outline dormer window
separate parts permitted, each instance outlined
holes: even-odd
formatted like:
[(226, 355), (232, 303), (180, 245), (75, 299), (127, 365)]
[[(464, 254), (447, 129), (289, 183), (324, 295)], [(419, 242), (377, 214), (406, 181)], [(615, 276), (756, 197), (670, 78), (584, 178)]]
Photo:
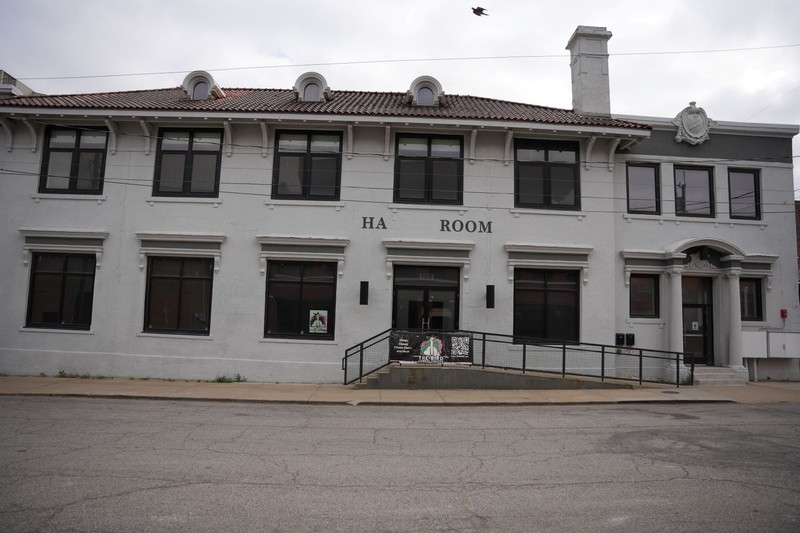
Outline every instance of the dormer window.
[(209, 91), (208, 88), (209, 88), (207, 83), (203, 81), (199, 81), (192, 87), (192, 100), (204, 100), (208, 98)]
[(295, 94), (298, 102), (322, 102), (332, 100), (332, 94), (325, 79), (320, 74), (313, 72), (309, 72), (300, 76), (297, 80), (294, 87)]
[(315, 83), (310, 83), (305, 86), (303, 96), (303, 101), (320, 101), (320, 93), (321, 93), (319, 85)]
[(430, 76), (421, 76), (413, 81), (407, 93), (407, 102), (415, 106), (434, 106), (439, 105), (441, 98), (444, 94), (441, 84), (434, 78)]
[(427, 87), (423, 87), (418, 90), (417, 96), (417, 105), (428, 106), (434, 105), (435, 99), (434, 95), (433, 90)]
[(195, 71), (186, 76), (183, 82), (182, 86), (187, 95), (193, 100), (206, 100), (212, 98), (222, 98), (226, 95), (216, 83), (209, 73), (204, 71)]

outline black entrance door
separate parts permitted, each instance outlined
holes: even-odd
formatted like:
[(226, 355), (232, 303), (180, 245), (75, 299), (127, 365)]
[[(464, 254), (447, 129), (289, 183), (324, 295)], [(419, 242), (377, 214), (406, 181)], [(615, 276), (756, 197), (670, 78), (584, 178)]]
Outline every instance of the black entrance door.
[(683, 328), (685, 363), (713, 365), (713, 324), (712, 291), (712, 279), (704, 277), (694, 277), (684, 276), (682, 281), (683, 303)]
[(394, 301), (392, 326), (396, 329), (448, 330), (458, 330), (458, 311), (459, 269), (450, 267), (396, 266), (394, 273)]

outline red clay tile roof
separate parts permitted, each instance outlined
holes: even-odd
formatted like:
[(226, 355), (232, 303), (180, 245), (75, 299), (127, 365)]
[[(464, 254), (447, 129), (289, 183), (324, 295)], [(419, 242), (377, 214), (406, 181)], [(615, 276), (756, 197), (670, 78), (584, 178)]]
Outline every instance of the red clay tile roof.
[(7, 107), (163, 111), (195, 111), (229, 113), (243, 112), (381, 116), (392, 117), (427, 117), (443, 119), (494, 120), (531, 122), (569, 125), (650, 129), (647, 125), (618, 119), (582, 116), (567, 110), (479, 97), (444, 94), (439, 106), (414, 106), (407, 103), (405, 93), (383, 92), (333, 91), (331, 100), (323, 102), (297, 102), (293, 89), (224, 89), (226, 97), (206, 100), (191, 100), (181, 87), (168, 89), (84, 94), (23, 96), (0, 100), (0, 111)]

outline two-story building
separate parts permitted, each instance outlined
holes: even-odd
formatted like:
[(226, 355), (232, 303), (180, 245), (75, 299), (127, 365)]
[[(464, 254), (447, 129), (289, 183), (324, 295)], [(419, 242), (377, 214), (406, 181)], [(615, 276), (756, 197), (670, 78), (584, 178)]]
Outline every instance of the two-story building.
[(195, 71), (174, 88), (94, 94), (37, 95), (21, 90), (0, 101), (1, 247), (5, 281), (0, 287), (0, 372), (10, 374), (67, 373), (202, 379), (235, 372), (255, 381), (333, 382), (341, 379), (343, 350), (387, 328), (485, 331), (540, 338), (614, 345), (620, 333), (635, 346), (683, 353), (697, 364), (734, 367), (745, 378), (800, 379), (800, 323), (791, 144), (798, 126), (713, 121), (694, 103), (667, 118), (613, 116), (610, 111), (607, 43), (612, 34), (603, 28), (580, 26), (570, 39), (573, 110), (451, 94), (433, 77), (423, 75), (398, 92), (334, 91), (320, 73), (306, 73), (287, 89), (220, 88), (208, 72)]

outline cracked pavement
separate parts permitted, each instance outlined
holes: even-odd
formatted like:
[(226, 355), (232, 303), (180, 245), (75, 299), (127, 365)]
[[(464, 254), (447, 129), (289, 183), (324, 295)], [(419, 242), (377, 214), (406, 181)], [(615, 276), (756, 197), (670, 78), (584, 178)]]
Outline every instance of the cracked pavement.
[(754, 531), (798, 531), (800, 524), (800, 404), (681, 404), (442, 407), (263, 404), (81, 398), (0, 397), (0, 531), (370, 531)]

